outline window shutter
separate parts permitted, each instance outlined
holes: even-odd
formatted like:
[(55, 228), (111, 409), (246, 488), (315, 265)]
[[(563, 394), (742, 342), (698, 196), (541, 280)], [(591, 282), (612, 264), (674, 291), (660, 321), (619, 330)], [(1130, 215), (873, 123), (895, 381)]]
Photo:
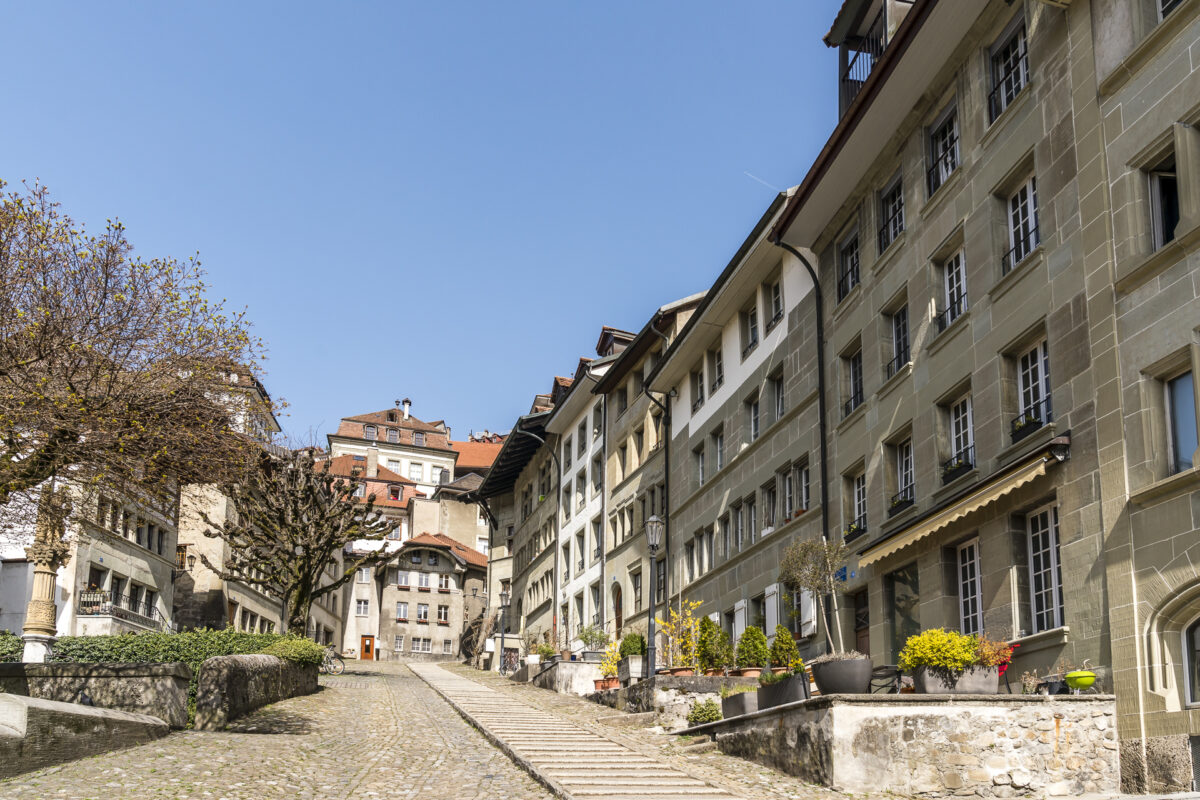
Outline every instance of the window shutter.
[(740, 600), (735, 603), (734, 610), (734, 622), (733, 639), (735, 643), (739, 640), (746, 627), (746, 619), (747, 615), (746, 606), (746, 600)]
[(766, 634), (769, 642), (773, 643), (776, 627), (779, 617), (779, 583), (766, 586), (764, 598)]
[(810, 591), (802, 591), (800, 594), (800, 636), (806, 637), (814, 635), (817, 630), (816, 605), (815, 597)]

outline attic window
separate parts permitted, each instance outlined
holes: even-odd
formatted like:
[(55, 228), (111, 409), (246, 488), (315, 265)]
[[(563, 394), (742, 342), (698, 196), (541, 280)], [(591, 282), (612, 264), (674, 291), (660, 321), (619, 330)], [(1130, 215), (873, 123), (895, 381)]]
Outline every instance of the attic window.
[(364, 425), (363, 430), (363, 435), (365, 439), (374, 440), (377, 438), (377, 427), (373, 425)]
[(365, 456), (359, 455), (354, 455), (353, 458), (354, 461), (364, 461), (366, 460)]
[[(399, 443), (399, 433), (398, 429), (394, 428), (387, 428), (387, 441), (390, 443)], [(393, 419), (388, 421), (394, 421)]]
[(425, 442), (425, 434), (422, 432), (413, 432), (413, 444), (417, 446), (424, 446)]
[(387, 422), (396, 422), (397, 420), (396, 411), (387, 411)]
[(389, 499), (395, 501), (399, 501), (401, 498), (401, 487), (397, 486), (388, 486), (389, 495)]

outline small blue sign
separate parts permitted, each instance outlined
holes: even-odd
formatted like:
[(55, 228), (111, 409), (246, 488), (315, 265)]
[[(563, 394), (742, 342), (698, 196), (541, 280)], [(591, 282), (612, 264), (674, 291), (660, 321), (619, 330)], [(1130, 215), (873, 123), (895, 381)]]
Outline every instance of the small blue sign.
[(836, 580), (840, 582), (846, 581), (847, 577), (847, 568), (843, 565), (835, 574)]

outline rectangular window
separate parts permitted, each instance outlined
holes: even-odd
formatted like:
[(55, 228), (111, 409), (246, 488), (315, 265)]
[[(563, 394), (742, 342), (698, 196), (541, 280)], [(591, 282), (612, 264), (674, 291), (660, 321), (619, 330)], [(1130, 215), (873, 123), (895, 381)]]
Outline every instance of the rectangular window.
[(774, 422), (780, 421), (784, 416), (786, 409), (784, 384), (782, 376), (771, 377), (768, 382), (774, 406)]
[(782, 320), (784, 312), (781, 281), (777, 280), (764, 287), (771, 314), (766, 327), (769, 331)]
[(696, 559), (695, 546), (693, 542), (687, 542), (684, 548), (684, 562), (686, 566), (686, 573), (688, 582), (695, 580), (696, 566)]
[(387, 441), (390, 443), (399, 443), (399, 431), (394, 428), (387, 428)]
[(891, 643), (891, 655), (894, 659), (903, 648), (909, 637), (921, 632), (920, 615), (920, 597), (918, 565), (914, 562), (886, 575), (884, 579), (884, 609), (892, 614), (890, 622)]
[(1014, 443), (1040, 428), (1052, 419), (1052, 413), (1050, 397), (1050, 380), (1047, 343), (1043, 340), (1020, 356), (1017, 365), (1018, 389), (1021, 408), (1012, 425), (1012, 438)]
[(449, 606), (445, 605), (439, 605), (437, 609), (437, 621), (444, 623), (449, 623)]
[(641, 611), (643, 602), (642, 593), (642, 573), (639, 571), (631, 573), (630, 577), (633, 599), (633, 609), (635, 613)]
[(768, 527), (774, 528), (776, 524), (776, 518), (778, 499), (778, 491), (773, 481), (772, 483), (764, 486), (762, 491), (763, 509), (763, 521), (764, 529)]
[(944, 261), (942, 266), (943, 286), (943, 300), (944, 306), (937, 319), (939, 332), (943, 331), (961, 316), (967, 309), (967, 301), (966, 278), (963, 253), (960, 249)]
[(396, 610), (397, 620), (407, 620), (408, 616), (408, 602), (397, 602)]
[(783, 503), (782, 512), (784, 523), (788, 520), (796, 509), (796, 504), (795, 488), (796, 478), (792, 471), (788, 470), (782, 474), (781, 478), (782, 488), (782, 499)]
[(979, 540), (973, 540), (957, 547), (957, 561), (960, 621), (960, 632), (969, 635), (983, 633), (979, 560)]
[(442, 654), (448, 655), (452, 653), (452, 640), (446, 638), (443, 642)]
[(703, 369), (702, 365), (697, 365), (690, 374), (690, 383), (692, 402), (691, 408), (694, 414), (703, 404), (705, 399), (705, 387)]
[(438, 566), (439, 560), (437, 554), (429, 553), (427, 561), (430, 566)]
[(572, 439), (568, 436), (563, 443), (562, 450), (562, 462), (565, 467), (571, 464), (573, 450), (572, 445)]
[(703, 484), (705, 480), (705, 454), (702, 444), (693, 453), (698, 484)]
[(404, 646), (404, 634), (396, 634), (395, 638), (394, 651), (402, 651)]
[(1176, 8), (1182, 4), (1184, 0), (1160, 0), (1160, 13), (1162, 18), (1164, 18)]
[[(426, 572), (418, 572), (418, 588), (430, 588), (430, 575)], [(416, 563), (419, 563), (419, 554), (417, 557)]]
[(759, 324), (757, 303), (754, 303), (741, 313), (741, 319), (743, 350), (742, 355), (744, 359), (757, 345), (759, 341)]
[(880, 195), (880, 207), (879, 252), (883, 253), (890, 245), (905, 230), (903, 186), (901, 181), (898, 177), (894, 182), (887, 187)]
[(928, 190), (930, 197), (945, 183), (957, 168), (960, 162), (958, 129), (956, 108), (952, 106), (931, 127), (929, 136), (930, 162), (928, 173)]
[(593, 409), (591, 417), (592, 431), (593, 438), (598, 438), (602, 432), (603, 422), (603, 416), (601, 407), (598, 403)]
[(587, 426), (586, 421), (579, 423), (576, 433), (576, 441), (577, 451), (576, 455), (581, 458), (586, 454), (587, 446), (587, 439), (586, 434)]
[(1063, 626), (1063, 607), (1061, 571), (1059, 557), (1058, 516), (1056, 507), (1050, 507), (1028, 515), (1027, 520), (1029, 555), (1030, 583), (1034, 634)]
[(743, 509), (740, 506), (732, 510), (734, 525), (734, 542), (737, 552), (742, 551), (745, 543), (745, 518)]
[(725, 463), (724, 454), (724, 441), (723, 428), (712, 434), (715, 458), (715, 467), (718, 471), (722, 469)]
[(442, 478), (445, 471), (441, 466), (431, 466), (431, 483), (438, 484), (442, 483)]
[(1153, 245), (1156, 250), (1174, 240), (1176, 228), (1180, 220), (1180, 211), (1176, 164), (1173, 156), (1168, 160), (1149, 172), (1151, 217)]
[(992, 89), (989, 95), (990, 120), (994, 121), (1016, 98), (1029, 81), (1029, 67), (1025, 25), (1022, 20), (1016, 28), (1007, 33), (993, 49), (990, 60)]
[(723, 355), (721, 346), (719, 344), (716, 348), (708, 352), (708, 361), (709, 373), (711, 376), (711, 391), (714, 393), (723, 385), (724, 379)]
[(903, 306), (890, 315), (889, 322), (892, 338), (892, 347), (893, 357), (887, 368), (887, 377), (891, 378), (905, 365), (911, 361), (909, 335), (907, 307)]
[(423, 478), (423, 464), (416, 462), (410, 462), (409, 467), (409, 472), (408, 476), (410, 480), (417, 481), (421, 481)]
[(808, 510), (810, 507), (810, 472), (809, 468), (806, 464), (797, 470), (797, 474), (799, 494), (799, 510)]
[(417, 609), (417, 620), (422, 621), (428, 621), (429, 617), (429, 604), (418, 604)]
[(863, 376), (862, 351), (860, 349), (854, 353), (843, 358), (843, 363), (847, 382), (846, 389), (846, 400), (844, 404), (844, 416), (847, 416), (864, 403), (863, 388)]
[(749, 535), (751, 544), (758, 539), (758, 519), (756, 501), (752, 498), (745, 500), (744, 509), (746, 519), (747, 531)]
[(837, 296), (840, 303), (860, 281), (860, 262), (858, 233), (855, 233), (842, 243), (839, 249)]
[(356, 570), (356, 582), (361, 584), (370, 583), (370, 568), (365, 567), (361, 567)]
[(760, 399), (756, 396), (746, 402), (748, 429), (750, 441), (754, 441), (760, 436)]
[(450, 575), (446, 573), (439, 574), (438, 588), (444, 590), (449, 590), (452, 588)]
[(1193, 456), (1198, 446), (1195, 392), (1192, 372), (1185, 372), (1166, 381), (1166, 403), (1168, 422), (1170, 473), (1175, 474), (1194, 467)]
[(666, 584), (666, 563), (665, 559), (658, 559), (655, 564), (656, 575), (655, 600), (655, 604), (662, 604), (665, 598)]
[(422, 432), (413, 432), (413, 444), (417, 446), (425, 446), (425, 434)]
[(895, 459), (896, 493), (890, 500), (889, 513), (894, 514), (912, 505), (915, 500), (914, 481), (914, 468), (913, 445), (911, 439), (907, 439), (894, 446)]
[(850, 540), (864, 534), (867, 529), (867, 493), (865, 472), (861, 472), (850, 477), (851, 499), (851, 505), (850, 510), (852, 519), (846, 528), (845, 539)]
[(363, 599), (358, 599), (356, 602), (356, 616), (367, 616), (369, 613), (369, 600)]
[(1002, 274), (1006, 274), (1025, 260), (1039, 244), (1040, 236), (1038, 228), (1036, 178), (1032, 177), (1008, 199), (1007, 207), (1008, 229), (1010, 249), (1002, 259)]
[(727, 515), (721, 518), (719, 522), (721, 533), (721, 539), (722, 551), (727, 559), (732, 554), (731, 546), (731, 524), (730, 517)]
[(377, 439), (377, 426), (365, 425), (363, 428), (363, 437), (368, 440), (373, 440)]

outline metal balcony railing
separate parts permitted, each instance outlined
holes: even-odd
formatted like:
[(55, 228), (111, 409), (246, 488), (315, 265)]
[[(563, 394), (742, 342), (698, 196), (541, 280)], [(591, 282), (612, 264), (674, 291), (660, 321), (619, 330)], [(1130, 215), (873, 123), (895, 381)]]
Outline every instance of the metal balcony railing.
[(148, 627), (162, 629), (167, 627), (168, 623), (155, 606), (141, 601), (134, 601), (129, 595), (118, 595), (108, 591), (92, 591), (79, 592), (77, 607), (77, 616), (110, 616)]
[(943, 483), (947, 484), (966, 473), (975, 467), (975, 447), (971, 445), (957, 452), (941, 464), (941, 470)]
[(843, 532), (844, 541), (850, 542), (855, 540), (866, 534), (867, 529), (867, 518), (865, 512), (853, 520), (850, 524)]
[(943, 332), (967, 310), (967, 306), (965, 298), (956, 298), (949, 303), (945, 309), (939, 312), (936, 318), (939, 333)]
[(1034, 226), (1016, 238), (1013, 247), (1002, 256), (1002, 275), (1006, 275), (1013, 269), (1021, 263), (1030, 255), (1040, 242), (1038, 227)]
[(890, 499), (889, 506), (889, 516), (893, 516), (907, 508), (911, 507), (915, 501), (915, 495), (914, 486), (910, 484), (902, 489)]
[(1049, 398), (1044, 398), (1023, 409), (1011, 423), (1011, 437), (1014, 444), (1036, 431), (1052, 420), (1052, 413)]

